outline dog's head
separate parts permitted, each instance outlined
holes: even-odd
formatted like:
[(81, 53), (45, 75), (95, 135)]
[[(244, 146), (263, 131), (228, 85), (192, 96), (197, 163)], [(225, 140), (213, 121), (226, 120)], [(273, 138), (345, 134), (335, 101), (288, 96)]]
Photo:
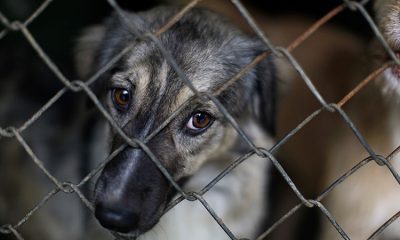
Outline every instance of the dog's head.
[[(113, 118), (129, 137), (143, 140), (158, 127), (184, 103), (187, 103), (170, 123), (146, 143), (151, 152), (156, 156), (176, 181), (192, 176), (204, 163), (232, 147), (238, 139), (236, 132), (213, 103), (197, 97), (172, 68), (154, 42), (147, 40), (138, 44), (96, 83), (103, 95), (104, 104)], [(218, 16), (205, 10), (194, 9), (159, 37), (160, 41), (171, 54), (197, 91), (211, 93), (218, 89), (258, 55), (267, 50), (260, 42), (243, 34)], [(96, 217), (102, 225), (109, 229), (138, 235), (150, 229), (158, 222), (171, 194), (174, 190), (163, 174), (142, 149), (127, 147), (105, 166), (96, 184), (95, 197)], [(257, 118), (266, 131), (272, 134), (274, 130), (275, 87), (276, 83), (273, 77), (273, 66), (270, 59), (266, 59), (243, 77), (222, 91), (217, 98), (240, 124), (250, 118)], [(80, 65), (81, 71), (96, 71), (102, 68), (110, 59), (135, 40), (135, 36), (118, 16), (109, 18), (105, 25), (96, 27), (88, 31), (81, 44)], [(131, 19), (130, 13), (125, 14), (139, 32), (156, 31), (178, 10), (174, 8), (161, 7), (139, 14), (143, 21), (138, 22)], [(110, 131), (111, 152), (125, 142), (114, 129)]]

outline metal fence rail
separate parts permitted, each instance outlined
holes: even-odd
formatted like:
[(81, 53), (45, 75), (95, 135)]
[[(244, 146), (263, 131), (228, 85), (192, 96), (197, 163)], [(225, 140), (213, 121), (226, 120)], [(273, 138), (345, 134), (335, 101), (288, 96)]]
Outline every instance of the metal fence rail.
[[(265, 239), (270, 233), (302, 207), (317, 208), (326, 216), (344, 239), (350, 239), (346, 233), (336, 221), (334, 217), (321, 202), (330, 192), (355, 172), (369, 163), (373, 161), (388, 168), (392, 173), (394, 178), (400, 183), (400, 177), (389, 161), (400, 151), (400, 147), (396, 149), (386, 157), (377, 155), (342, 108), (349, 101), (369, 82), (375, 78), (392, 64), (400, 62), (387, 43), (364, 7), (368, 0), (358, 1), (343, 0), (343, 4), (335, 8), (322, 18), (316, 22), (287, 47), (276, 46), (272, 44), (239, 0), (231, 0), (254, 31), (263, 41), (270, 50), (261, 54), (255, 58), (221, 88), (212, 93), (197, 91), (176, 63), (174, 59), (159, 41), (158, 37), (170, 28), (183, 16), (200, 2), (200, 0), (193, 0), (156, 32), (149, 32), (141, 36), (137, 40), (151, 39), (159, 48), (168, 62), (179, 76), (181, 80), (185, 82), (199, 98), (213, 102), (252, 149), (252, 151), (237, 159), (224, 171), (199, 192), (184, 192), (174, 180), (146, 145), (147, 142), (173, 120), (184, 107), (185, 103), (143, 141), (136, 139), (130, 139), (116, 123), (102, 105), (90, 88), (93, 83), (128, 51), (132, 49), (133, 45), (127, 47), (113, 58), (105, 67), (85, 81), (79, 80), (73, 81), (65, 76), (37, 42), (29, 30), (29, 25), (51, 5), (52, 0), (47, 0), (24, 22), (10, 20), (0, 12), (0, 21), (4, 28), (0, 33), (0, 40), (12, 31), (21, 32), (25, 38), (47, 66), (65, 86), (52, 97), (40, 110), (35, 113), (20, 126), (0, 127), (0, 138), (15, 138), (47, 177), (54, 183), (55, 187), (30, 211), (17, 223), (0, 226), (0, 234), (12, 234), (18, 239), (24, 239), (18, 229), (24, 224), (52, 198), (59, 192), (72, 193), (76, 194), (87, 207), (93, 211), (93, 206), (79, 188), (85, 184), (97, 174), (102, 168), (109, 161), (127, 146), (138, 147), (143, 150), (180, 194), (181, 196), (167, 207), (167, 211), (184, 200), (200, 202), (231, 239), (238, 239), (215, 213), (212, 208), (202, 196), (227, 174), (248, 158), (255, 154), (271, 162), (289, 185), (301, 202), (283, 216), (256, 239)], [(261, 148), (255, 145), (240, 128), (235, 120), (218, 100), (216, 96), (264, 59), (271, 54), (288, 60), (296, 70), (317, 100), (318, 100), (322, 107), (310, 115), (270, 149)], [(60, 181), (50, 173), (20, 134), (27, 129), (69, 91), (76, 92), (83, 92), (90, 98), (101, 113), (124, 140), (126, 144), (109, 155), (101, 164), (78, 183), (74, 184)], [(374, 33), (394, 62), (382, 66), (368, 76), (352, 91), (337, 103), (328, 103), (319, 92), (300, 65), (292, 55), (291, 52), (322, 26), (346, 8), (360, 12), (364, 17)], [(307, 199), (298, 189), (287, 173), (274, 156), (275, 152), (314, 118), (318, 117), (323, 111), (330, 111), (340, 115), (370, 156), (360, 162), (333, 183), (315, 199)], [(373, 239), (380, 235), (391, 223), (399, 217), (400, 211), (378, 229), (369, 239)], [(119, 14), (122, 19), (126, 19), (124, 12), (114, 0), (107, 0), (110, 6)], [(137, 32), (135, 28), (125, 21), (130, 31)], [(127, 236), (113, 233), (117, 239), (123, 239)]]

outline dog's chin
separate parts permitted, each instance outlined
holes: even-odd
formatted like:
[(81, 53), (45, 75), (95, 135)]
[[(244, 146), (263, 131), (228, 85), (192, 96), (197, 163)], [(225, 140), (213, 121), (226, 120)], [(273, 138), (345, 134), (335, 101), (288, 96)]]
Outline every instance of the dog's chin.
[[(383, 75), (384, 79), (385, 82), (383, 83), (385, 84), (384, 91), (387, 92), (391, 92), (396, 93), (399, 97), (400, 95), (400, 65), (395, 65), (385, 70)], [(400, 56), (398, 55), (400, 54), (396, 53), (397, 56)]]
[[(178, 194), (178, 191), (174, 188), (172, 187), (169, 192), (167, 196), (167, 201), (163, 204), (162, 205), (154, 216), (152, 221), (149, 221), (145, 223), (147, 224), (141, 226), (140, 229), (136, 230), (123, 235), (127, 235), (130, 237), (136, 238), (143, 234), (144, 234), (149, 231), (159, 222), (161, 218), (166, 212), (166, 210), (170, 203), (172, 203), (176, 198)], [(190, 177), (185, 177), (177, 181), (178, 185), (181, 187), (183, 187)]]
[[(384, 94), (394, 94), (400, 97), (400, 65), (394, 65), (384, 71), (380, 78), (380, 81), (383, 86), (382, 87)], [(384, 53), (383, 49), (380, 53), (375, 56), (375, 59), (374, 66), (379, 66), (385, 63), (385, 62), (392, 61), (392, 60), (388, 54)], [(395, 50), (394, 52), (399, 59), (400, 57), (400, 50)]]

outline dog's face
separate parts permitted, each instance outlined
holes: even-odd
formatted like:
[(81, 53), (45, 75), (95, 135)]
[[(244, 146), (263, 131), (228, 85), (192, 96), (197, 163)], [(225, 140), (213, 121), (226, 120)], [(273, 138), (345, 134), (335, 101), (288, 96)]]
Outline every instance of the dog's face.
[[(374, 5), (375, 12), (375, 16), (378, 26), (395, 54), (399, 57), (400, 55), (400, 0), (375, 0)], [(398, 95), (400, 95), (400, 68), (398, 65), (386, 70), (384, 74), (384, 91), (394, 92)], [(379, 44), (379, 52), (377, 52), (378, 64), (382, 64), (382, 62), (390, 60), (387, 54)]]
[[(153, 42), (147, 40), (139, 44), (122, 58), (99, 82), (105, 105), (108, 111), (128, 137), (143, 141), (184, 103), (186, 103), (177, 116), (162, 130), (147, 141), (146, 145), (177, 182), (192, 175), (209, 160), (217, 161), (222, 153), (230, 151), (238, 140), (237, 133), (213, 103), (196, 97), (189, 87), (179, 77)], [(214, 14), (204, 10), (194, 9), (160, 37), (160, 41), (171, 54), (196, 89), (200, 92), (213, 93), (237, 73), (258, 54), (266, 50), (260, 43), (244, 35)], [(96, 184), (95, 199), (96, 216), (102, 225), (112, 230), (139, 235), (153, 227), (158, 221), (174, 190), (166, 178), (142, 149), (127, 147), (105, 166)], [(240, 124), (257, 116), (266, 131), (273, 132), (274, 116), (275, 83), (271, 61), (267, 59), (239, 80), (221, 92), (217, 98)], [(101, 39), (97, 42), (82, 44), (92, 48), (89, 52), (93, 52), (82, 66), (92, 66), (95, 72), (136, 38), (118, 17), (113, 17), (103, 26), (98, 28), (82, 39)], [(135, 26), (140, 31), (155, 31), (176, 12), (175, 8), (162, 7), (140, 14), (145, 22)], [(111, 143), (111, 152), (125, 142), (114, 129), (109, 136)]]

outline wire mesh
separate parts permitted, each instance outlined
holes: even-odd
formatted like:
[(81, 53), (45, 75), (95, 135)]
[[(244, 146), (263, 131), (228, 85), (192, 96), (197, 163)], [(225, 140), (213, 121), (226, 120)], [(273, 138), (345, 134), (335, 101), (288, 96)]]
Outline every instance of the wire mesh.
[[(12, 32), (21, 32), (26, 40), (56, 77), (64, 84), (64, 88), (59, 91), (44, 105), (20, 126), (0, 127), (0, 138), (15, 138), (34, 162), (41, 170), (54, 184), (54, 188), (21, 219), (17, 223), (7, 224), (0, 226), (0, 234), (12, 234), (17, 239), (24, 239), (19, 230), (21, 226), (29, 221), (34, 213), (41, 210), (45, 204), (57, 194), (61, 192), (76, 194), (86, 207), (93, 211), (92, 203), (88, 200), (79, 188), (86, 184), (92, 178), (110, 161), (127, 146), (141, 148), (156, 165), (180, 195), (177, 199), (170, 203), (166, 210), (166, 212), (184, 200), (200, 202), (231, 239), (238, 239), (224, 223), (224, 219), (221, 219), (202, 196), (231, 171), (252, 156), (257, 155), (271, 162), (296, 195), (301, 202), (294, 207), (262, 233), (257, 239), (265, 239), (272, 232), (302, 207), (317, 208), (324, 214), (336, 229), (343, 239), (350, 239), (348, 235), (339, 224), (335, 218), (321, 202), (329, 193), (354, 173), (369, 163), (373, 161), (388, 168), (398, 183), (400, 183), (400, 176), (395, 170), (390, 161), (398, 152), (400, 147), (396, 149), (386, 157), (376, 154), (342, 107), (363, 89), (366, 85), (394, 63), (399, 63), (399, 59), (390, 47), (364, 7), (370, 1), (358, 1), (343, 0), (343, 4), (339, 5), (316, 22), (307, 30), (286, 47), (273, 45), (266, 35), (257, 24), (251, 15), (239, 0), (231, 0), (256, 34), (270, 50), (262, 53), (255, 58), (223, 86), (213, 93), (203, 92), (198, 92), (185, 75), (166, 48), (157, 39), (202, 0), (193, 0), (167, 22), (157, 31), (144, 33), (137, 40), (151, 39), (161, 51), (166, 59), (182, 80), (188, 85), (198, 98), (213, 102), (252, 150), (236, 160), (199, 192), (185, 192), (172, 177), (158, 159), (146, 145), (148, 141), (172, 121), (185, 106), (186, 102), (143, 141), (129, 138), (105, 109), (90, 87), (101, 75), (109, 69), (130, 50), (134, 48), (134, 43), (128, 46), (115, 56), (100, 70), (94, 74), (86, 81), (78, 80), (72, 81), (65, 76), (50, 57), (46, 53), (30, 32), (29, 27), (50, 5), (53, 1), (47, 0), (23, 22), (10, 20), (0, 11), (0, 21), (4, 28), (0, 33), (0, 40)], [(282, 58), (286, 58), (296, 70), (310, 91), (320, 104), (321, 108), (312, 113), (270, 149), (266, 149), (255, 145), (239, 126), (235, 119), (229, 113), (216, 97), (226, 88), (242, 77), (246, 73), (271, 54)], [(62, 98), (68, 91), (77, 92), (84, 92), (117, 133), (124, 139), (125, 144), (113, 152), (97, 167), (93, 170), (77, 184), (60, 181), (50, 172), (20, 134), (27, 129), (40, 118)], [(341, 100), (337, 103), (328, 103), (320, 93), (291, 52), (333, 18), (347, 8), (361, 13), (388, 54), (392, 58), (392, 62), (383, 65), (369, 75)], [(286, 142), (305, 127), (312, 119), (316, 118), (324, 111), (334, 112), (339, 115), (351, 130), (370, 156), (360, 162), (334, 182), (315, 199), (307, 199), (298, 188), (274, 155)], [(111, 8), (113, 8), (132, 32), (138, 32), (127, 20), (124, 12), (114, 0), (107, 0)], [(400, 211), (382, 225), (369, 239), (376, 239), (393, 222), (399, 217)], [(123, 235), (112, 233), (118, 239), (125, 239)]]

